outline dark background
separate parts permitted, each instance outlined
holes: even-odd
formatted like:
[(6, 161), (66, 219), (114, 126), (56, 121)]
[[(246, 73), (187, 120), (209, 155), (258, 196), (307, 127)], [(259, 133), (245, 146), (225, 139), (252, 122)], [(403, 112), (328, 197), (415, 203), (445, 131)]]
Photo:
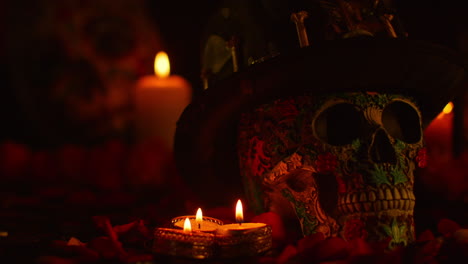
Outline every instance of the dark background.
[[(70, 216), (78, 214), (63, 197), (70, 197), (71, 202), (79, 201), (83, 211), (79, 219), (72, 219), (75, 223), (87, 220), (94, 212), (89, 209), (94, 206), (108, 208), (108, 204), (100, 204), (105, 198), (114, 205), (113, 209), (128, 218), (142, 214), (135, 205), (156, 201), (158, 206), (168, 210), (166, 218), (158, 215), (158, 221), (178, 214), (169, 210), (180, 210), (184, 213), (190, 212), (185, 201), (191, 201), (179, 196), (187, 194), (174, 176), (174, 170), (160, 174), (175, 181), (169, 183), (162, 181), (148, 184), (148, 175), (153, 176), (154, 166), (165, 165), (167, 153), (160, 154), (157, 146), (151, 145), (145, 148), (122, 145), (120, 141), (82, 151), (81, 147), (106, 142), (112, 139), (127, 140), (127, 131), (114, 132), (111, 128), (93, 138), (80, 130), (68, 127), (76, 121), (60, 114), (62, 109), (52, 107), (42, 100), (47, 94), (49, 84), (54, 84), (54, 71), (69, 65), (60, 48), (55, 42), (42, 43), (41, 39), (35, 39), (34, 24), (37, 18), (37, 10), (46, 10), (60, 1), (33, 0), (29, 1), (0, 0), (0, 144), (2, 148), (0, 154), (2, 165), (15, 165), (11, 173), (2, 167), (2, 195), (9, 197), (23, 196), (37, 198), (36, 192), (47, 193), (33, 184), (52, 185), (59, 184), (62, 196), (52, 195), (60, 211), (50, 206), (50, 212), (60, 214), (53, 224), (65, 223), (61, 210), (70, 209)], [(194, 96), (199, 96), (202, 90), (200, 80), (202, 37), (213, 13), (220, 7), (224, 1), (214, 0), (183, 1), (179, 0), (158, 1), (154, 0), (131, 1), (140, 4), (150, 24), (158, 28), (161, 39), (158, 49), (164, 50), (171, 56), (171, 73), (183, 76), (192, 84)], [(461, 57), (468, 57), (468, 10), (464, 1), (436, 0), (395, 0), (395, 4), (402, 24), (410, 39), (422, 40), (441, 45), (460, 51)], [(418, 228), (434, 227), (440, 217), (448, 217), (460, 223), (466, 223), (466, 203), (461, 197), (466, 197), (466, 151), (463, 159), (455, 160), (451, 154), (450, 135), (437, 136), (444, 148), (444, 157), (448, 161), (427, 177), (426, 182), (436, 191), (418, 197), (420, 217), (426, 225), (419, 225)], [(142, 188), (149, 188), (149, 195), (140, 200), (135, 199), (135, 204), (124, 196), (120, 201), (107, 194), (128, 187), (131, 180), (139, 196)], [(6, 220), (8, 224), (21, 230), (35, 222), (18, 211), (13, 202), (10, 212), (16, 213)], [(256, 0), (232, 0), (231, 3), (282, 4), (293, 10), (304, 1)], [(30, 155), (50, 161), (42, 170), (30, 170)], [(80, 83), (83, 75), (91, 84), (96, 81), (92, 71), (77, 64), (77, 68), (84, 73), (75, 80)], [(152, 54), (145, 68), (129, 78), (135, 81), (141, 75), (151, 73)], [(48, 222), (42, 203), (37, 202), (39, 209), (35, 213), (44, 222)], [(97, 196), (93, 199), (89, 198), (89, 186), (95, 186)], [(105, 121), (117, 113), (110, 112), (97, 122)], [(19, 183), (11, 188), (5, 183), (9, 179)], [(267, 22), (265, 27), (279, 34), (285, 33), (276, 28), (269, 28)], [(86, 170), (82, 174), (82, 163), (91, 163)], [(70, 0), (66, 2), (94, 3), (99, 1), (76, 1)], [(176, 198), (184, 205), (175, 205), (171, 202)], [(148, 207), (148, 214), (155, 214), (154, 207)], [(84, 185), (74, 184), (70, 187), (67, 181), (88, 184)], [(39, 111), (38, 105), (48, 110), (45, 114)], [(128, 212), (122, 209), (122, 200), (128, 207)], [(15, 142), (23, 145), (9, 145), (4, 142)], [(25, 206), (24, 212), (29, 215), (31, 210)], [(62, 172), (60, 166), (68, 168), (67, 173)], [(42, 223), (37, 221), (38, 229), (43, 229)], [(28, 75), (33, 68), (37, 75)], [(75, 232), (83, 237), (82, 229)], [(41, 152), (42, 149), (53, 149), (49, 152)], [(114, 2), (110, 0), (108, 4), (110, 9)], [(103, 53), (112, 52), (104, 47)], [(70, 173), (76, 178), (67, 178)], [(69, 143), (78, 145), (70, 148)], [(10, 38), (20, 35), (24, 38)], [(121, 168), (131, 167), (127, 171)]]
[[(159, 31), (162, 39), (161, 47), (171, 55), (171, 61), (172, 73), (183, 76), (192, 84), (195, 96), (202, 92), (200, 74), (200, 58), (202, 43), (202, 36), (211, 16), (223, 2), (214, 0), (190, 1), (174, 0), (170, 1), (139, 1), (146, 11), (149, 18)], [(467, 53), (468, 8), (464, 7), (463, 1), (445, 1), (441, 0), (421, 1), (417, 0), (409, 1), (398, 0), (393, 2), (398, 12), (401, 23), (408, 34), (408, 38), (423, 40), (443, 45)], [(2, 89), (0, 116), (3, 125), (0, 134), (0, 139), (7, 140), (13, 140), (42, 147), (57, 144), (61, 144), (68, 141), (81, 143), (77, 135), (67, 136), (70, 131), (62, 133), (57, 132), (63, 136), (56, 142), (32, 135), (38, 126), (31, 123), (41, 124), (42, 115), (38, 114), (32, 117), (26, 117), (28, 103), (24, 103), (17, 86), (17, 81), (13, 78), (11, 69), (22, 69), (17, 64), (24, 63), (24, 60), (6, 60), (8, 50), (3, 44), (0, 50), (0, 58), (2, 62), (0, 67), (0, 84)], [(45, 3), (53, 5), (54, 1), (14, 1), (4, 0), (0, 5), (1, 12), (0, 31), (3, 38), (2, 44), (7, 43), (11, 46), (15, 46), (14, 41), (5, 42), (11, 33), (19, 29), (23, 30), (24, 34), (28, 34), (28, 23), (34, 23), (33, 17), (37, 8)], [(283, 5), (293, 10), (301, 5), (301, 1), (256, 1), (258, 5)], [(43, 61), (48, 61), (48, 56), (53, 60), (54, 52), (54, 46), (44, 56)], [(25, 47), (37, 48), (37, 43), (16, 43)], [(47, 125), (49, 130), (58, 130), (51, 125)], [(104, 140), (109, 135), (104, 135), (96, 140)], [(47, 63), (37, 67), (48, 67)], [(60, 123), (60, 119), (52, 122)], [(247, 4), (255, 1), (246, 1)], [(81, 141), (87, 143), (91, 141)]]

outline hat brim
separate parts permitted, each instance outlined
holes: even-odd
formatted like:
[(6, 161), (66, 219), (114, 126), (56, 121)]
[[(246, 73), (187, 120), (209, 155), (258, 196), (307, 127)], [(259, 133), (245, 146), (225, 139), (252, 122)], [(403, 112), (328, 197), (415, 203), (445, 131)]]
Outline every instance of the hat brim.
[(370, 91), (379, 93), (407, 95), (413, 98), (421, 109), (423, 127), (428, 125), (454, 96), (466, 89), (467, 77), (467, 70), (462, 58), (455, 52), (444, 47), (418, 41), (399, 39), (380, 39), (365, 38), (357, 39), (336, 40), (296, 50), (288, 54), (282, 54), (263, 63), (249, 67), (205, 90), (201, 96), (196, 97), (184, 111), (177, 124), (174, 146), (175, 156), (179, 173), (198, 191), (205, 203), (214, 203), (229, 200), (235, 200), (242, 192), (241, 178), (238, 167), (236, 144), (237, 132), (237, 123), (242, 112), (257, 105), (281, 98), (297, 95), (318, 95), (342, 92)]

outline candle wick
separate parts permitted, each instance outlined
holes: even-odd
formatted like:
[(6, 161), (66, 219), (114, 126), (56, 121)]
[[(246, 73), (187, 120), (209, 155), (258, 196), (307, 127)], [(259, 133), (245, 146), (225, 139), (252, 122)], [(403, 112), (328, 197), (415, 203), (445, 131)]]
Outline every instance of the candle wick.
[(198, 223), (198, 229), (201, 229), (201, 225), (202, 224)]
[(241, 226), (242, 222), (239, 222), (239, 226)]

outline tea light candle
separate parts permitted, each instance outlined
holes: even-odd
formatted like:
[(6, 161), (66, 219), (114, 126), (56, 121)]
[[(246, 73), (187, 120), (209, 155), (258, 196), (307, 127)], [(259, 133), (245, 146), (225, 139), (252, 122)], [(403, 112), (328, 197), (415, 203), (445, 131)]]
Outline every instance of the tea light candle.
[(218, 227), (216, 231), (216, 240), (219, 251), (218, 257), (223, 258), (228, 258), (246, 256), (253, 256), (261, 254), (271, 249), (272, 245), (272, 227), (264, 223), (244, 223), (242, 203), (239, 199), (236, 206), (236, 224), (227, 224)]
[(209, 217), (205, 217), (202, 215), (202, 211), (200, 207), (197, 211), (196, 215), (183, 216), (177, 217), (171, 220), (172, 223), (174, 227), (179, 228), (183, 228), (184, 226), (184, 219), (188, 219), (192, 227), (192, 231), (210, 232), (214, 233), (217, 229), (219, 226), (224, 225), (222, 221), (215, 218)]
[(177, 121), (185, 108), (190, 103), (192, 96), (192, 90), (191, 86), (187, 80), (180, 76), (174, 75), (170, 75), (170, 65), (168, 57), (165, 52), (159, 52), (155, 58), (154, 67), (155, 75), (144, 76), (137, 81), (135, 92), (135, 115), (137, 136), (140, 141), (157, 138), (164, 142), (168, 148), (172, 150)]
[(241, 200), (238, 200), (236, 206), (236, 211), (235, 216), (237, 224), (226, 224), (218, 227), (217, 230), (217, 234), (224, 235), (234, 234), (239, 233), (245, 233), (250, 231), (254, 231), (258, 229), (265, 228), (267, 225), (263, 223), (244, 223), (243, 213), (243, 209)]

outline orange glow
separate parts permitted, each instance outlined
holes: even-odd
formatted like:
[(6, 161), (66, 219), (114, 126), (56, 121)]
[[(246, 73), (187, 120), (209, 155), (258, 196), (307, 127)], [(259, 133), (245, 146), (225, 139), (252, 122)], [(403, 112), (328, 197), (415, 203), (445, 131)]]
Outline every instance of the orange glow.
[(154, 63), (154, 69), (156, 76), (158, 76), (160, 78), (165, 78), (169, 76), (170, 72), (170, 64), (169, 59), (167, 53), (161, 51), (156, 54), (156, 55)]
[(236, 206), (236, 212), (235, 216), (236, 218), (236, 222), (241, 223), (243, 222), (243, 209), (242, 204), (240, 199), (239, 199)]
[(444, 114), (448, 114), (452, 112), (453, 108), (453, 106), (454, 106), (452, 102), (450, 102), (444, 107), (443, 112)]
[(192, 231), (191, 223), (189, 219), (190, 218), (186, 218), (184, 224), (183, 231), (188, 233)]
[(444, 117), (452, 112), (454, 106), (452, 102), (449, 102), (444, 108), (438, 115), (436, 118), (436, 119), (440, 119), (444, 118)]

